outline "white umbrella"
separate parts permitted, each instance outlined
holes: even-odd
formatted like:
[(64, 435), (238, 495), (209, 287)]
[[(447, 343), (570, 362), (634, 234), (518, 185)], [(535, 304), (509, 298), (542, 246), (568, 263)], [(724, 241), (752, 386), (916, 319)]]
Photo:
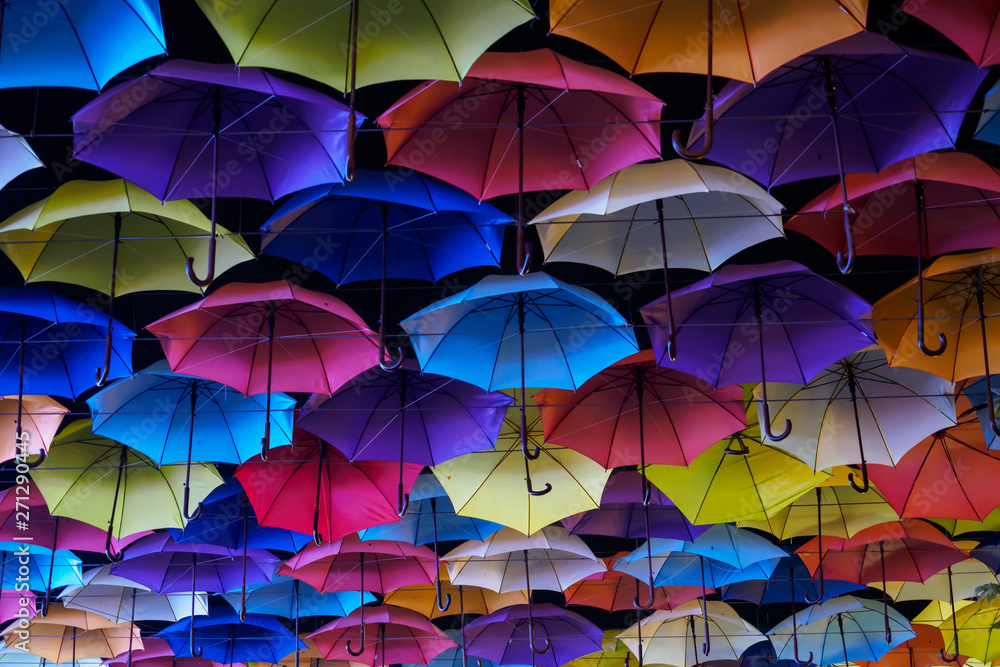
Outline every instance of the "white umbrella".
[[(89, 570), (83, 576), (83, 585), (67, 586), (60, 596), (63, 606), (95, 613), (118, 623), (129, 621), (176, 621), (191, 615), (192, 605), (192, 592), (158, 594), (137, 583), (110, 573), (110, 565)], [(195, 593), (195, 615), (208, 615), (207, 593)]]

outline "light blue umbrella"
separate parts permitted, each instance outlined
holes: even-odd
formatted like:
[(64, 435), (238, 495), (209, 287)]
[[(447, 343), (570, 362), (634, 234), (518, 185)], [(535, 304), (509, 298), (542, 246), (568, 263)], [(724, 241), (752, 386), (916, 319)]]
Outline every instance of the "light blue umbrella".
[(654, 586), (703, 586), (707, 588), (717, 588), (724, 585), (753, 580), (768, 580), (781, 558), (767, 559), (748, 564), (742, 568), (732, 566), (720, 561), (699, 554), (683, 552), (684, 542), (667, 538), (653, 538), (650, 542), (651, 559), (647, 555), (647, 549), (645, 545), (617, 560), (613, 569), (624, 572), (646, 582), (648, 576), (648, 568), (652, 566)]
[(692, 541), (685, 541), (682, 551), (688, 553), (699, 554), (717, 561), (720, 561), (736, 568), (743, 569), (757, 562), (786, 557), (786, 552), (763, 537), (749, 530), (737, 528), (728, 524), (718, 524), (711, 527)]
[[(12, 180), (21, 174), (29, 170), (45, 166), (37, 156), (23, 137), (0, 126), (0, 190)], [(0, 12), (4, 11), (0, 7)]]
[(92, 413), (94, 433), (113, 439), (146, 455), (158, 465), (187, 462), (183, 512), (186, 518), (193, 519), (201, 512), (201, 505), (193, 515), (189, 511), (189, 480), (191, 460), (240, 464), (260, 452), (259, 445), (269, 424), (272, 444), (283, 445), (291, 443), (294, 400), (283, 394), (270, 394), (270, 409), (266, 406), (268, 396), (246, 396), (224, 385), (197, 377), (172, 373), (166, 361), (160, 361), (132, 376), (109, 385), (87, 401)]
[(143, 60), (167, 53), (158, 0), (87, 0), (83, 2), (26, 0), (6, 0), (0, 4), (0, 33), (4, 37), (0, 46), (0, 88), (29, 87), (68, 87), (100, 90), (118, 73)]
[[(778, 659), (807, 660), (820, 667), (830, 664), (864, 661), (877, 661), (894, 647), (916, 637), (907, 619), (894, 609), (884, 610), (881, 602), (846, 595), (809, 607), (778, 623), (768, 632)], [(886, 612), (891, 626), (891, 643), (887, 643), (885, 633)], [(810, 658), (795, 653), (812, 654)]]
[[(368, 592), (350, 591), (341, 591), (322, 593), (308, 585), (300, 586), (298, 579), (281, 575), (274, 575), (271, 584), (253, 588), (248, 591), (246, 597), (246, 611), (253, 614), (267, 614), (289, 619), (317, 616), (345, 616), (364, 603), (377, 601), (375, 597)], [(237, 612), (241, 609), (241, 595), (237, 593), (227, 593), (222, 596)]]
[[(30, 590), (39, 591), (48, 591), (49, 573), (51, 568), (51, 586), (55, 588), (70, 585), (82, 585), (82, 561), (74, 553), (64, 550), (53, 551), (45, 547), (26, 543), (0, 542), (0, 551), (2, 551), (2, 563), (0, 563), (0, 587), (7, 589), (15, 589), (17, 585), (27, 583)], [(18, 569), (24, 566), (28, 567), (28, 574), (26, 578)]]

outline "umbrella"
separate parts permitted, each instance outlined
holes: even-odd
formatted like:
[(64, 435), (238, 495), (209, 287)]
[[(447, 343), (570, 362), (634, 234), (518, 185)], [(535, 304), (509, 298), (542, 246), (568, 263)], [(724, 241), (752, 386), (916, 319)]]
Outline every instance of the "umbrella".
[(3, 188), (18, 176), (32, 169), (45, 166), (32, 149), (25, 139), (20, 135), (0, 126), (0, 135), (5, 141), (0, 142), (3, 149), (0, 171), (0, 189)]
[[(446, 491), (458, 514), (496, 522), (528, 534), (580, 511), (598, 508), (603, 489), (611, 473), (579, 452), (564, 447), (548, 444), (544, 446), (541, 419), (533, 398), (526, 397), (525, 424), (520, 423), (520, 401), (516, 401), (517, 393), (513, 392), (516, 403), (509, 408), (494, 450), (463, 455), (431, 469)], [(532, 450), (539, 452), (539, 459), (526, 462), (520, 447), (522, 434)], [(525, 466), (528, 473), (546, 480), (546, 486), (538, 490), (525, 483)]]
[(72, 552), (65, 550), (53, 550), (26, 542), (17, 543), (0, 542), (0, 586), (21, 591), (28, 590), (48, 591), (52, 588), (82, 583), (81, 565), (82, 561)]
[(238, 611), (245, 609), (248, 613), (272, 615), (287, 619), (302, 618), (313, 616), (345, 616), (363, 604), (376, 601), (374, 597), (368, 592), (361, 593), (354, 591), (333, 591), (326, 593), (320, 593), (309, 585), (300, 591), (299, 580), (290, 577), (275, 575), (270, 584), (257, 586), (248, 591), (244, 600), (241, 594), (232, 593), (222, 594), (223, 599)]
[(434, 657), (446, 649), (455, 645), (452, 640), (423, 616), (411, 610), (382, 604), (363, 612), (359, 609), (346, 616), (334, 620), (309, 635), (324, 659), (357, 660), (367, 665), (382, 665), (404, 663), (426, 664)]
[(699, 586), (703, 589), (718, 588), (728, 584), (752, 580), (768, 580), (782, 558), (768, 558), (751, 563), (742, 568), (709, 558), (697, 553), (684, 552), (686, 542), (652, 537), (649, 547), (641, 546), (616, 562), (615, 569), (635, 577), (646, 578), (652, 565), (654, 586)]
[[(184, 656), (176, 656), (166, 641), (159, 637), (152, 635), (143, 638), (143, 648), (135, 649), (105, 660), (103, 664), (112, 667), (224, 667), (219, 663), (200, 658)], [(242, 663), (234, 663), (234, 667), (243, 667)]]
[(954, 605), (950, 605), (948, 602), (940, 601), (932, 601), (920, 612), (914, 617), (913, 622), (930, 625), (934, 627), (941, 627), (945, 622), (950, 620), (955, 610), (959, 610), (977, 603), (971, 600), (956, 600)]
[[(791, 433), (791, 422), (786, 420), (784, 432), (776, 435), (772, 432), (766, 394), (767, 366), (771, 369), (771, 381), (806, 383), (831, 363), (870, 344), (870, 333), (858, 319), (869, 312), (870, 306), (853, 293), (794, 262), (781, 261), (755, 266), (727, 265), (707, 278), (675, 292), (670, 300), (658, 299), (640, 310), (648, 325), (658, 364), (687, 372), (716, 386), (736, 382), (761, 381), (762, 417), (760, 421), (765, 435), (772, 441), (780, 441)], [(676, 360), (669, 359), (663, 327), (670, 309), (677, 324), (677, 344), (690, 351)]]
[(580, 537), (568, 534), (565, 529), (557, 526), (548, 526), (528, 536), (510, 528), (503, 528), (483, 542), (469, 541), (460, 545), (442, 557), (446, 562), (451, 585), (470, 585), (483, 587), (501, 593), (522, 590), (531, 590), (532, 586), (546, 590), (562, 591), (572, 584), (586, 577), (606, 570), (605, 564), (593, 554)]
[(611, 475), (601, 497), (601, 504), (598, 509), (590, 510), (562, 519), (562, 525), (573, 535), (598, 535), (628, 539), (647, 539), (651, 536), (692, 540), (705, 531), (707, 526), (693, 526), (680, 511), (657, 487), (649, 490), (649, 504), (645, 505), (641, 475), (636, 471), (620, 471)]
[[(955, 423), (954, 385), (928, 373), (905, 368), (890, 368), (882, 349), (874, 346), (844, 357), (817, 375), (804, 386), (770, 383), (771, 405), (762, 408), (762, 416), (770, 414), (776, 420), (793, 420), (803, 425), (793, 436), (771, 443), (766, 436), (763, 443), (785, 450), (817, 470), (828, 469), (838, 465), (861, 463), (861, 484), (856, 482), (852, 473), (847, 479), (857, 492), (866, 493), (870, 486), (868, 462), (889, 466), (898, 464), (904, 455), (923, 438)], [(845, 445), (854, 438), (844, 434), (844, 425), (855, 425), (857, 452)], [(766, 393), (762, 385), (754, 391), (758, 399)]]
[[(517, 604), (528, 604), (527, 592), (523, 590), (514, 590), (504, 593), (500, 593), (476, 586), (451, 585), (447, 568), (443, 563), (439, 568), (435, 585), (417, 584), (396, 589), (383, 596), (385, 604), (411, 609), (433, 620), (440, 617), (469, 614), (489, 614), (499, 609)], [(438, 581), (444, 596), (455, 602), (446, 606), (443, 610), (439, 608)]]
[[(131, 373), (132, 343), (136, 334), (116, 321), (108, 328), (94, 322), (99, 315), (91, 308), (60, 296), (42, 287), (25, 287), (14, 290), (5, 290), (0, 308), (0, 325), (4, 334), (0, 352), (0, 386), (11, 388), (16, 387), (20, 405), (25, 394), (52, 395), (75, 398), (93, 384), (93, 368), (100, 364), (101, 354), (107, 348), (99, 341), (112, 340), (112, 362), (104, 366), (111, 377), (119, 377)], [(112, 330), (117, 331), (117, 336), (109, 337)], [(20, 416), (23, 412), (23, 404), (17, 411)], [(21, 428), (19, 418), (15, 433)]]
[[(745, 176), (719, 167), (695, 165), (683, 159), (630, 166), (600, 181), (588, 191), (570, 191), (534, 218), (547, 261), (571, 261), (597, 266), (618, 275), (663, 268), (665, 293), (669, 299), (668, 258), (671, 266), (712, 271), (739, 251), (771, 238), (783, 237), (780, 214), (784, 207)], [(659, 258), (654, 251), (658, 244), (660, 249)]]
[[(106, 438), (93, 435), (90, 420), (78, 420), (63, 429), (53, 441), (50, 456), (32, 472), (32, 480), (38, 487), (52, 515), (69, 517), (99, 527), (106, 527), (105, 553), (114, 561), (120, 561), (120, 554), (112, 553), (112, 538), (118, 538), (151, 528), (183, 527), (181, 491), (184, 472), (178, 467), (168, 466), (161, 468), (142, 454)], [(200, 463), (192, 467), (189, 489), (194, 502), (201, 502), (222, 480), (213, 465)]]
[[(463, 648), (464, 634), (461, 628), (444, 629), (445, 635), (457, 646), (448, 648), (432, 658), (427, 663), (428, 667), (468, 667), (468, 657)], [(499, 667), (496, 663), (478, 658), (477, 665), (481, 662), (483, 667)], [(421, 663), (403, 663), (404, 667), (416, 667)]]
[(25, 629), (16, 624), (5, 631), (3, 637), (8, 647), (20, 645), (17, 639), (28, 638), (24, 643), (28, 652), (55, 663), (74, 662), (78, 659), (99, 658), (109, 658), (131, 649), (143, 647), (138, 626), (128, 623), (115, 623), (100, 615), (73, 609), (67, 609), (57, 604), (51, 606), (46, 616), (37, 616), (29, 620)]
[(982, 114), (980, 114), (974, 138), (994, 144), (1000, 143), (1000, 126), (997, 122), (998, 100), (998, 88), (995, 84), (986, 94), (984, 98)]
[(71, 3), (61, 2), (56, 7), (40, 6), (36, 0), (9, 0), (0, 9), (0, 30), (7, 36), (0, 54), (4, 66), (0, 70), (0, 88), (11, 88), (45, 86), (82, 88), (99, 91), (118, 73), (148, 58), (165, 54), (167, 50), (159, 4), (153, 0), (102, 0), (98, 2)]
[[(414, 173), (405, 178), (390, 172), (361, 171), (349, 183), (318, 186), (298, 193), (281, 206), (263, 226), (262, 251), (314, 267), (340, 285), (356, 281), (381, 278), (379, 327), (381, 359), (385, 359), (385, 291), (387, 278), (407, 278), (435, 282), (443, 276), (465, 268), (483, 265), (499, 266), (503, 226), (510, 218), (495, 208), (454, 187)], [(326, 234), (323, 252), (318, 251), (315, 237)], [(383, 368), (394, 367), (399, 361), (382, 362)]]
[[(984, 377), (973, 382), (966, 383), (963, 389), (964, 396), (971, 402), (971, 409), (975, 411), (985, 436), (988, 449), (1000, 449), (1000, 442), (997, 435), (992, 431), (990, 415), (986, 411), (987, 389), (987, 382)], [(989, 386), (996, 406), (998, 393), (1000, 393), (1000, 382), (991, 382)]]
[(811, 574), (797, 554), (779, 560), (770, 578), (763, 580), (750, 580), (726, 585), (720, 591), (723, 600), (743, 600), (759, 605), (794, 602), (798, 603), (816, 601), (821, 602), (843, 594), (865, 589), (861, 584), (840, 580), (824, 580), (822, 588), (811, 578)]
[[(427, 544), (435, 542), (435, 533), (440, 541), (461, 540), (483, 540), (500, 529), (503, 525), (481, 519), (456, 515), (451, 501), (434, 475), (421, 474), (412, 488), (407, 512), (400, 520), (372, 527), (358, 532), (362, 540), (384, 539), (408, 542), (412, 544)], [(417, 488), (426, 484), (434, 488), (429, 494)]]
[(109, 565), (91, 569), (83, 574), (82, 583), (68, 586), (58, 595), (62, 605), (68, 609), (76, 609), (106, 617), (115, 623), (155, 620), (175, 621), (190, 615), (191, 595), (195, 596), (195, 613), (200, 616), (209, 614), (207, 594), (201, 593), (152, 593), (149, 588), (125, 578), (111, 574)]
[[(603, 560), (608, 570), (587, 577), (567, 587), (564, 591), (567, 605), (580, 605), (600, 608), (612, 612), (635, 608), (635, 600), (649, 599), (649, 585), (636, 578), (613, 569), (618, 559), (627, 556), (629, 552), (622, 552)], [(713, 592), (711, 589), (704, 589), (698, 586), (658, 586), (653, 589), (652, 609), (670, 609)]]
[[(528, 462), (537, 460), (542, 452), (537, 445), (529, 452), (524, 395), (526, 386), (543, 386), (574, 389), (611, 363), (637, 351), (635, 336), (621, 315), (606, 301), (591, 291), (566, 284), (543, 273), (519, 276), (488, 276), (472, 287), (430, 305), (403, 321), (402, 326), (409, 334), (423, 371), (448, 375), (488, 389), (520, 387), (522, 398), (520, 405), (520, 445), (525, 458), (526, 484), (529, 495), (543, 495), (552, 489), (551, 482), (542, 490), (533, 490)], [(512, 345), (515, 332), (517, 336), (517, 349)]]
[[(641, 473), (647, 463), (686, 466), (712, 444), (746, 426), (741, 391), (735, 384), (716, 389), (706, 382), (676, 371), (657, 367), (653, 349), (647, 349), (625, 358), (587, 380), (575, 392), (563, 389), (546, 389), (535, 396), (545, 430), (545, 440), (577, 450), (608, 468), (639, 464)], [(657, 446), (647, 454), (645, 443), (647, 438)], [(647, 494), (648, 483), (643, 476), (641, 483), (642, 493)]]
[(957, 11), (947, 3), (940, 0), (907, 0), (899, 7), (901, 11), (918, 18), (936, 29), (957, 45), (981, 68), (1000, 63), (1000, 45), (997, 41), (996, 27), (1000, 17), (1000, 7), (993, 0), (977, 0), (966, 4), (962, 11)]
[(978, 419), (969, 414), (955, 426), (937, 431), (922, 440), (893, 466), (872, 466), (872, 479), (902, 518), (917, 518), (932, 515), (947, 518), (983, 521), (1000, 503), (1000, 495), (991, 482), (1000, 471), (1000, 453), (987, 449), (982, 427)]
[(800, 625), (795, 633), (794, 617), (786, 618), (774, 626), (768, 633), (779, 659), (798, 659), (796, 653), (799, 647), (813, 654), (812, 663), (822, 666), (853, 660), (878, 660), (892, 648), (916, 636), (907, 620), (896, 610), (887, 608), (885, 617), (889, 619), (893, 631), (891, 635), (886, 630), (885, 641), (878, 641), (878, 635), (883, 631), (883, 614), (877, 602), (845, 595), (809, 607), (799, 613)]
[[(970, 558), (959, 562), (929, 577), (923, 582), (887, 582), (886, 588), (892, 598), (897, 601), (922, 600), (939, 600), (950, 599), (953, 607), (955, 599), (973, 598), (977, 596), (976, 589), (985, 584), (997, 584), (998, 580), (992, 569), (986, 564), (974, 558)], [(881, 588), (881, 582), (871, 582), (870, 587)]]
[[(241, 463), (258, 452), (255, 443), (273, 424), (276, 444), (285, 445), (291, 442), (294, 400), (282, 394), (271, 395), (266, 401), (259, 396), (245, 396), (222, 385), (196, 377), (171, 373), (166, 361), (160, 361), (100, 391), (87, 401), (91, 410), (94, 433), (116, 440), (147, 456), (159, 465), (184, 462), (186, 476), (183, 512), (186, 519), (195, 519), (202, 507), (189, 511), (191, 460)], [(274, 411), (265, 411), (265, 402), (274, 405)]]
[[(312, 534), (317, 543), (325, 539), (334, 540), (354, 532), (399, 519), (395, 501), (398, 479), (398, 464), (388, 461), (362, 461), (350, 464), (336, 449), (298, 430), (293, 437), (293, 445), (276, 448), (266, 460), (256, 456), (240, 466), (234, 474), (246, 491), (260, 525)], [(419, 464), (403, 463), (404, 492), (410, 488), (423, 467)], [(311, 504), (313, 512), (302, 511)]]
[(750, 388), (744, 386), (747, 427), (711, 446), (686, 466), (649, 466), (646, 470), (649, 479), (659, 488), (668, 489), (678, 507), (693, 524), (701, 525), (735, 521), (763, 521), (781, 512), (783, 508), (827, 478), (827, 473), (815, 473), (802, 462), (780, 450), (760, 445), (761, 435), (756, 408)]
[[(29, 619), (37, 615), (35, 595), (24, 591), (19, 591), (15, 588), (0, 589), (0, 622), (5, 624), (11, 621), (18, 621), (22, 618)], [(0, 662), (4, 661), (1, 653), (0, 655)]]
[(1000, 602), (995, 598), (991, 600), (982, 599), (954, 611), (949, 622), (940, 625), (946, 649), (950, 651), (950, 656), (942, 656), (946, 660), (956, 660), (959, 653), (986, 662), (994, 661), (1000, 655), (995, 640), (996, 625), (1000, 618)]
[(511, 606), (478, 618), (466, 624), (464, 631), (467, 638), (467, 650), (469, 654), (485, 658), (499, 664), (542, 665), (549, 667), (557, 667), (602, 648), (602, 634), (599, 628), (579, 614), (547, 603), (534, 605), (528, 604)]
[[(192, 617), (180, 620), (161, 630), (157, 635), (166, 641), (174, 655), (200, 657), (224, 664), (254, 660), (274, 663), (298, 648), (305, 648), (305, 644), (291, 633), (274, 617), (261, 614), (247, 614), (244, 621), (234, 613), (217, 613), (203, 617)], [(193, 641), (198, 641), (197, 650)]]
[[(941, 655), (944, 651), (944, 644), (941, 631), (935, 627), (927, 625), (912, 623), (911, 627), (916, 637), (897, 646), (881, 657), (877, 662), (871, 661), (857, 661), (860, 667), (891, 667), (935, 667), (941, 664)], [(964, 663), (966, 658), (962, 656), (959, 660)]]
[(689, 665), (702, 663), (710, 655), (713, 660), (735, 660), (752, 645), (765, 639), (759, 631), (744, 620), (726, 603), (714, 601), (705, 601), (704, 630), (700, 636), (696, 628), (695, 617), (703, 612), (695, 600), (671, 610), (659, 610), (623, 631), (618, 637), (634, 654), (643, 655), (647, 664)]
[[(938, 349), (929, 349), (924, 342), (922, 275), (924, 259), (944, 254), (1000, 245), (1000, 235), (993, 232), (999, 213), (996, 199), (1000, 190), (1000, 173), (975, 156), (957, 152), (928, 152), (888, 166), (876, 174), (851, 174), (846, 176), (844, 186), (850, 194), (849, 203), (854, 213), (852, 241), (856, 255), (903, 255), (917, 257), (918, 345), (924, 353), (934, 356), (943, 352), (947, 341), (942, 335)], [(826, 215), (839, 207), (844, 195), (836, 184), (813, 200), (788, 222), (787, 229), (799, 232), (818, 242), (831, 252), (843, 254), (849, 252), (844, 226), (836, 217)]]
[[(265, 411), (269, 416), (271, 391), (310, 391), (331, 394), (351, 378), (377, 364), (375, 345), (370, 331), (358, 315), (338, 298), (303, 288), (286, 280), (258, 284), (228, 283), (202, 300), (174, 312), (147, 326), (147, 330), (159, 337), (172, 371), (194, 375), (232, 387), (246, 394), (266, 394)], [(266, 458), (270, 438), (269, 417), (265, 422), (261, 456)]]
[(0, 396), (0, 459), (6, 461), (18, 457), (18, 438), (17, 428), (21, 428), (21, 440), (26, 444), (22, 448), (26, 455), (36, 455), (45, 453), (69, 410), (57, 401), (47, 396), (25, 395), (20, 396), (20, 411), (18, 407), (18, 396)]
[[(353, 127), (355, 87), (391, 81), (425, 78), (460, 82), (479, 56), (496, 40), (515, 27), (535, 17), (526, 1), (480, 0), (457, 4), (421, 6), (409, 11), (383, 0), (354, 0), (350, 3), (285, 0), (279, 5), (259, 0), (228, 9), (206, 0), (198, 0), (198, 4), (217, 30), (238, 65), (255, 65), (297, 72), (349, 94)], [(349, 178), (353, 175), (354, 132), (348, 140)], [(329, 48), (336, 41), (340, 41), (340, 49)], [(362, 14), (366, 20), (358, 33)]]
[[(524, 190), (551, 189), (586, 189), (623, 167), (660, 156), (659, 124), (662, 102), (636, 84), (605, 69), (579, 63), (547, 49), (515, 53), (486, 53), (476, 61), (460, 84), (446, 81), (429, 81), (417, 86), (376, 120), (384, 130), (389, 163), (439, 177), (483, 200), (517, 192), (517, 267), (520, 274), (528, 270), (531, 258), (524, 242)], [(552, 132), (552, 126), (573, 125), (573, 132)], [(590, 147), (597, 142), (601, 148), (598, 153)]]
[[(201, 288), (211, 283), (216, 274), (217, 220), (216, 197), (250, 197), (273, 200), (304, 187), (343, 180), (344, 164), (343, 150), (348, 111), (341, 103), (308, 88), (285, 81), (256, 68), (234, 68), (230, 65), (199, 63), (176, 59), (159, 65), (141, 76), (107, 90), (73, 115), (74, 157), (129, 179), (161, 200), (209, 196), (212, 203), (207, 251), (207, 275), (203, 280), (196, 276), (193, 257), (187, 256), (186, 272), (190, 280)], [(137, 141), (144, 147), (138, 156), (134, 149)]]
[(298, 425), (336, 448), (352, 462), (373, 460), (384, 461), (399, 460), (399, 477), (397, 511), (400, 516), (406, 513), (408, 495), (404, 493), (403, 475), (404, 463), (434, 466), (465, 453), (491, 449), (499, 433), (505, 412), (513, 399), (500, 392), (488, 392), (468, 383), (429, 373), (421, 374), (416, 362), (408, 362), (392, 370), (372, 369), (351, 380), (331, 396), (314, 395), (301, 411)]
[[(105, 343), (105, 360), (102, 373), (96, 378), (99, 387), (107, 381), (112, 345), (116, 295), (166, 289), (199, 293), (203, 288), (190, 284), (181, 268), (186, 257), (194, 257), (201, 265), (208, 249), (205, 239), (197, 236), (209, 232), (210, 221), (189, 201), (162, 202), (150, 193), (122, 179), (97, 182), (78, 180), (63, 184), (49, 196), (21, 210), (0, 223), (0, 247), (18, 268), (26, 282), (53, 281), (85, 286), (108, 295), (108, 333)], [(221, 240), (218, 260), (221, 272), (254, 257), (240, 235), (230, 235)]]

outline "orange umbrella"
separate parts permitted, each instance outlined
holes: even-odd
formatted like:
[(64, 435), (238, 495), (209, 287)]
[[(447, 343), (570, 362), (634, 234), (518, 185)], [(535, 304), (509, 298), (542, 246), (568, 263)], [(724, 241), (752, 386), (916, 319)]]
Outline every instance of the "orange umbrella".
[[(634, 600), (649, 600), (649, 586), (635, 577), (612, 569), (616, 561), (620, 558), (626, 556), (629, 552), (620, 552), (614, 556), (603, 559), (609, 571), (594, 574), (568, 587), (564, 590), (567, 605), (577, 605), (595, 607), (611, 612), (635, 609)], [(680, 605), (713, 592), (715, 590), (696, 586), (656, 586), (654, 590), (653, 609), (671, 610)]]
[(451, 598), (451, 602), (442, 612), (437, 606), (438, 599), (436, 587), (431, 584), (420, 584), (403, 587), (386, 594), (384, 603), (414, 610), (431, 619), (462, 614), (486, 615), (502, 608), (519, 604), (527, 604), (529, 600), (526, 591), (520, 590), (499, 593), (483, 588), (468, 586), (451, 586), (446, 565), (442, 564), (439, 569), (439, 577), (442, 599)]
[[(934, 626), (914, 623), (910, 625), (917, 636), (903, 643), (889, 651), (879, 661), (857, 661), (858, 667), (935, 667), (942, 664), (941, 654), (945, 648), (941, 630)], [(966, 656), (959, 656), (958, 661), (959, 665), (965, 662)]]
[(68, 410), (57, 401), (47, 396), (26, 395), (22, 397), (20, 420), (18, 418), (18, 408), (17, 395), (0, 397), (0, 461), (6, 461), (15, 458), (16, 450), (18, 420), (22, 431), (22, 439), (26, 444), (27, 454), (32, 455), (47, 452), (50, 443)]

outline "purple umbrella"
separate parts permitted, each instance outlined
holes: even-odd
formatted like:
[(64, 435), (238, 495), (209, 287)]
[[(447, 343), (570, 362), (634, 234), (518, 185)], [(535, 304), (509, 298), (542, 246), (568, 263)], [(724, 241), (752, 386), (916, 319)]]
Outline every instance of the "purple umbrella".
[(708, 525), (694, 526), (663, 493), (660, 489), (650, 486), (650, 501), (648, 507), (648, 532), (645, 517), (642, 477), (639, 471), (622, 471), (612, 475), (604, 488), (599, 509), (573, 515), (562, 520), (563, 526), (573, 535), (598, 535), (628, 539), (671, 538), (692, 541), (711, 526)]
[[(780, 441), (790, 433), (791, 422), (786, 419), (784, 433), (773, 435), (767, 405), (766, 386), (768, 370), (773, 381), (805, 384), (832, 363), (873, 343), (873, 335), (859, 319), (870, 312), (871, 306), (854, 293), (795, 262), (780, 261), (759, 265), (729, 265), (700, 281), (673, 293), (671, 300), (659, 299), (640, 309), (644, 319), (650, 326), (650, 334), (659, 366), (678, 369), (701, 378), (714, 386), (743, 382), (762, 382), (762, 413), (761, 426), (772, 441)], [(674, 316), (678, 345), (689, 351), (675, 360), (670, 359), (666, 349), (667, 337), (666, 324), (670, 305)]]
[[(850, 272), (854, 251), (848, 195), (844, 182), (844, 172), (876, 172), (891, 164), (934, 149), (953, 148), (964, 114), (988, 70), (949, 56), (903, 47), (874, 32), (853, 35), (788, 62), (755, 84), (732, 81), (723, 88), (714, 104), (714, 143), (707, 157), (737, 170), (770, 187), (784, 182), (840, 174), (848, 252), (846, 261), (838, 253), (838, 265), (843, 273)], [(691, 132), (690, 147), (701, 146), (705, 140), (703, 123), (697, 123)]]
[(602, 650), (602, 630), (579, 614), (546, 603), (533, 605), (523, 604), (506, 607), (465, 624), (466, 653), (500, 664), (537, 665), (544, 667), (559, 667), (579, 657)]
[(214, 279), (216, 197), (250, 197), (272, 200), (309, 186), (344, 181), (345, 141), (349, 110), (342, 104), (311, 89), (284, 81), (258, 68), (175, 60), (160, 65), (143, 76), (105, 91), (73, 116), (74, 157), (104, 168), (131, 181), (163, 200), (212, 197), (208, 276), (203, 281), (194, 275), (192, 258), (188, 258), (187, 274), (195, 285), (206, 286)]

